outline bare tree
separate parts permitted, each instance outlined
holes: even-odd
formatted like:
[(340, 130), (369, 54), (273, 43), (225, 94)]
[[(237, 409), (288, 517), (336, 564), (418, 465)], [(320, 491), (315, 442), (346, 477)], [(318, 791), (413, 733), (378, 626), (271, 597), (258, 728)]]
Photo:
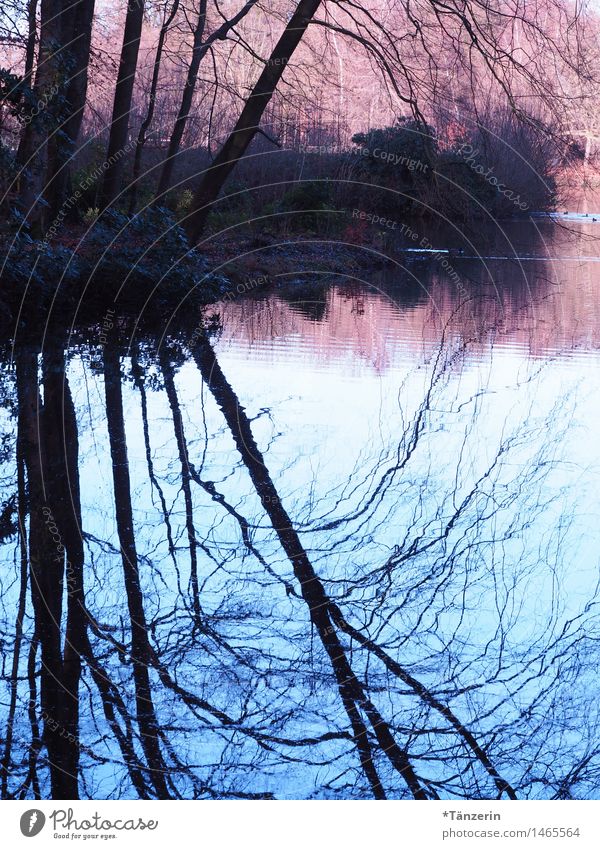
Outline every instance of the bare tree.
[(133, 91), (144, 16), (144, 0), (128, 0), (123, 39), (114, 96), (109, 138), (106, 159), (107, 164), (103, 185), (101, 203), (103, 209), (111, 205), (121, 190), (121, 183), (125, 160), (125, 148), (127, 144)]
[(129, 215), (133, 214), (136, 204), (138, 180), (140, 176), (143, 152), (146, 140), (146, 135), (153, 119), (156, 105), (156, 100), (162, 57), (166, 38), (170, 27), (177, 13), (180, 0), (173, 0), (171, 8), (165, 7), (164, 17), (159, 35), (153, 67), (153, 73), (150, 87), (147, 111), (144, 119), (141, 123), (136, 143), (129, 203)]
[(261, 118), (270, 101), (288, 63), (307, 29), (312, 18), (321, 4), (321, 0), (300, 0), (250, 94), (233, 130), (212, 163), (210, 168), (203, 178), (195, 194), (191, 209), (186, 222), (186, 226), (191, 242), (197, 242), (201, 235), (212, 204), (217, 198), (229, 175), (239, 159), (243, 156), (259, 128)]
[(256, 4), (258, 0), (250, 0), (230, 19), (225, 21), (207, 38), (203, 39), (206, 22), (206, 0), (201, 0), (197, 22), (194, 32), (192, 52), (192, 57), (188, 70), (178, 114), (172, 132), (166, 157), (162, 167), (157, 193), (157, 197), (161, 197), (170, 189), (175, 160), (179, 151), (192, 105), (200, 64), (214, 43), (225, 39), (230, 31), (245, 17)]

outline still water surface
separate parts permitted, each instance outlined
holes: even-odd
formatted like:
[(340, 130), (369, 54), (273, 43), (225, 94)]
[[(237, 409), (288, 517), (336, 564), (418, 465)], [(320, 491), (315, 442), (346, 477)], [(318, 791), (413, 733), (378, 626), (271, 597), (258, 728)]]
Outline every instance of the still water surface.
[[(75, 772), (82, 797), (466, 798), (600, 796), (596, 611), (600, 504), (598, 423), (600, 411), (600, 253), (595, 225), (564, 216), (560, 222), (523, 223), (479, 252), (468, 242), (444, 254), (405, 251), (394, 264), (365, 273), (345, 270), (328, 286), (303, 271), (285, 285), (215, 305), (220, 330), (202, 343), (185, 332), (133, 341), (118, 351), (74, 343), (58, 373), (59, 393), (46, 367), (37, 408), (63, 409), (60, 420), (42, 417), (37, 439), (64, 447), (67, 488), (29, 499), (29, 511), (50, 510), (67, 553), (66, 576), (55, 613), (34, 630), (35, 600), (23, 575), (18, 535), (8, 536), (3, 551), (3, 727), (13, 729), (6, 794), (61, 793), (59, 772)], [(66, 699), (78, 707), (54, 723), (75, 737), (70, 751), (63, 734), (47, 751), (38, 738), (63, 708), (46, 679), (49, 665), (65, 687), (66, 664), (51, 666), (74, 639), (84, 660)], [(81, 528), (82, 588), (69, 585), (69, 510)], [(18, 349), (16, 410), (26, 430), (25, 404), (35, 389)], [(17, 480), (14, 455), (3, 457), (7, 500)], [(25, 609), (22, 642), (15, 650), (15, 607), (21, 597)], [(16, 420), (8, 411), (4, 429), (15, 436)]]

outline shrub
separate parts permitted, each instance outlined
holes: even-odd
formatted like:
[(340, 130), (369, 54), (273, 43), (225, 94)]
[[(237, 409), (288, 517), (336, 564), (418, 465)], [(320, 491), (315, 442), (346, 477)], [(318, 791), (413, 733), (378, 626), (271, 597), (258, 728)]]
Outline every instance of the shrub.
[(412, 209), (422, 193), (425, 186), (431, 182), (438, 154), (438, 146), (434, 129), (423, 122), (401, 117), (393, 126), (356, 134), (351, 139), (358, 149), (353, 154), (356, 164), (353, 170), (366, 185), (358, 194), (371, 206), (373, 202), (373, 193), (369, 186), (378, 188), (377, 207), (383, 211), (398, 214)]
[(83, 223), (89, 226), (95, 222), (99, 215), (99, 207), (89, 207), (83, 215)]
[[(443, 179), (440, 181), (438, 202), (440, 207), (458, 211), (461, 217), (484, 217), (487, 211), (496, 218), (508, 218), (529, 211), (549, 211), (556, 207), (556, 178), (563, 161), (574, 156), (571, 145), (546, 128), (541, 122), (520, 120), (508, 109), (495, 108), (477, 119), (471, 127), (462, 131), (460, 139), (455, 139), (440, 156), (438, 170)], [(452, 180), (459, 188), (451, 184), (447, 180)]]
[(318, 227), (322, 217), (319, 213), (331, 210), (331, 188), (328, 180), (306, 180), (298, 183), (284, 195), (278, 207), (282, 213), (288, 212), (301, 213), (293, 216), (292, 225), (295, 221), (299, 226), (314, 229)]
[(176, 203), (175, 211), (179, 217), (185, 217), (191, 208), (193, 197), (193, 192), (189, 189), (184, 189), (179, 196)]

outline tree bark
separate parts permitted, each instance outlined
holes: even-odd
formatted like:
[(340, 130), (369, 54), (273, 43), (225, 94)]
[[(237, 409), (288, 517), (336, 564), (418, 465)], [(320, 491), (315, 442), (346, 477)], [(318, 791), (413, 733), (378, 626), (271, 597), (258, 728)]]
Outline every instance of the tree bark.
[(153, 67), (153, 74), (150, 89), (147, 113), (140, 127), (136, 144), (131, 187), (130, 187), (129, 210), (130, 215), (134, 214), (137, 198), (137, 185), (141, 170), (142, 155), (146, 140), (146, 134), (153, 119), (156, 102), (156, 96), (164, 46), (168, 30), (178, 10), (180, 0), (174, 0), (170, 12), (163, 22), (160, 32)]
[[(33, 91), (39, 112), (24, 125), (17, 154), (17, 162), (21, 173), (19, 193), (21, 205), (35, 235), (41, 235), (59, 212), (69, 184), (69, 162), (73, 155), (83, 116), (86, 100), (94, 0), (42, 0), (40, 10), (40, 37), (37, 67)], [(31, 0), (29, 7), (30, 29), (26, 52), (26, 78), (32, 75), (35, 40), (36, 0)]]
[(30, 86), (33, 72), (35, 57), (35, 49), (37, 34), (37, 10), (38, 0), (29, 0), (27, 8), (28, 16), (28, 34), (26, 46), (25, 64), (24, 71), (24, 79)]
[(61, 18), (61, 42), (64, 46), (61, 53), (61, 63), (64, 69), (63, 73), (66, 79), (62, 93), (65, 99), (65, 105), (61, 115), (60, 131), (53, 134), (49, 141), (45, 196), (49, 206), (49, 218), (55, 218), (58, 214), (69, 190), (70, 178), (69, 164), (75, 152), (77, 139), (79, 135), (86, 103), (92, 27), (95, 4), (95, 0), (78, 0), (74, 3), (64, 0)]
[(166, 159), (163, 165), (158, 190), (158, 196), (162, 195), (169, 189), (174, 162), (174, 158), (178, 153), (192, 101), (201, 60), (206, 52), (203, 48), (202, 42), (206, 24), (206, 16), (207, 0), (200, 0), (198, 19), (194, 32), (192, 54), (192, 58), (188, 70), (180, 107), (171, 137)]
[(40, 33), (37, 64), (33, 89), (34, 101), (46, 105), (42, 112), (33, 116), (24, 126), (20, 138), (16, 159), (19, 175), (18, 198), (23, 215), (35, 236), (41, 235), (44, 227), (44, 211), (43, 196), (48, 153), (48, 139), (55, 127), (52, 118), (53, 85), (60, 74), (60, 60), (59, 49), (61, 42), (61, 22), (62, 0), (41, 0), (40, 9)]
[(103, 209), (109, 207), (120, 192), (124, 165), (134, 82), (137, 64), (144, 12), (144, 0), (129, 0), (127, 10), (120, 61), (114, 97), (107, 154), (107, 167), (104, 179), (101, 203)]

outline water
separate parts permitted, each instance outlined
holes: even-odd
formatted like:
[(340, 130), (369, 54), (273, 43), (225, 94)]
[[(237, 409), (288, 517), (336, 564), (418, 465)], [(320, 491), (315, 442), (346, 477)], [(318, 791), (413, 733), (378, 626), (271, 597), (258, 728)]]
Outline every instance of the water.
[(43, 357), (18, 341), (4, 371), (3, 470), (5, 504), (19, 489), (15, 448), (19, 413), (21, 467), (30, 481), (23, 509), (32, 572), (24, 571), (18, 534), (8, 526), (3, 548), (1, 633), (4, 795), (119, 797), (430, 798), (598, 798), (597, 594), (599, 525), (598, 470), (600, 255), (594, 223), (568, 219), (518, 224), (490, 242), (430, 240), (432, 249), (399, 252), (396, 265), (341, 272), (331, 284), (298, 272), (277, 289), (260, 289), (209, 308), (220, 317), (209, 342), (199, 337), (197, 315), (161, 334), (93, 345), (74, 338), (63, 361), (61, 344), (47, 340)]

